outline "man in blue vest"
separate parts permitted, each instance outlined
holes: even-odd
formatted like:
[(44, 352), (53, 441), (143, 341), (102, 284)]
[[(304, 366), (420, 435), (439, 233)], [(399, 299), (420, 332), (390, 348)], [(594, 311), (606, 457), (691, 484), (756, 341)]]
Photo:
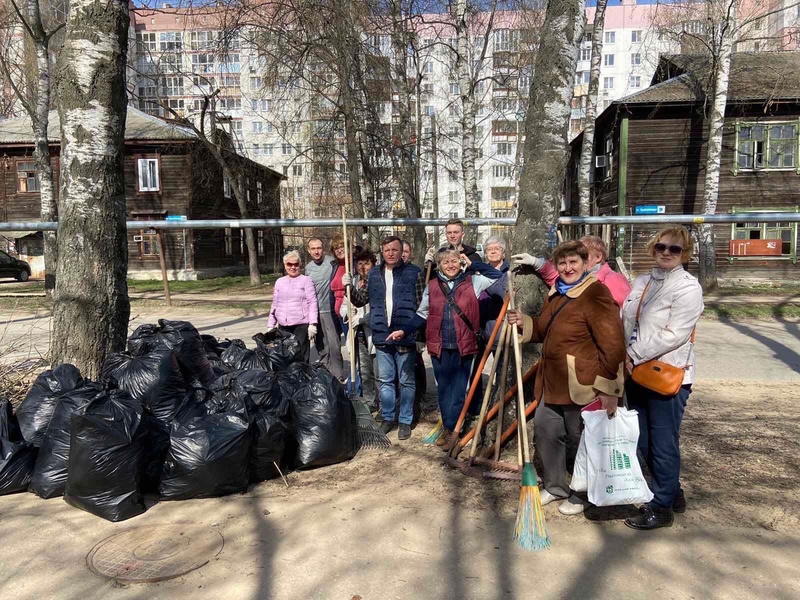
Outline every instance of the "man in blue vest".
[[(386, 434), (394, 428), (396, 399), (395, 378), (400, 380), (400, 401), (398, 439), (403, 440), (410, 438), (415, 394), (416, 335), (407, 335), (401, 340), (387, 340), (391, 333), (402, 330), (407, 323), (412, 320), (421, 301), (425, 286), (424, 275), (420, 268), (402, 260), (402, 241), (397, 236), (388, 236), (381, 243), (383, 262), (370, 271), (366, 289), (351, 288), (351, 299), (355, 307), (370, 305), (369, 317), (375, 345), (382, 418), (382, 429)], [(345, 286), (350, 285), (350, 277), (346, 275), (342, 280)]]

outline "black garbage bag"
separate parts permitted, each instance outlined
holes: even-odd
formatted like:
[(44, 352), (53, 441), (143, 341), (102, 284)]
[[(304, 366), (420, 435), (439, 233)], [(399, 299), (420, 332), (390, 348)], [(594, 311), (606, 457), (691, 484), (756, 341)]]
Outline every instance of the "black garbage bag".
[(0, 437), (13, 442), (18, 442), (23, 441), (16, 415), (13, 414), (13, 407), (11, 403), (7, 398), (0, 396)]
[(203, 345), (204, 351), (207, 356), (214, 355), (218, 357), (221, 353), (220, 345), (218, 340), (215, 336), (208, 334), (201, 334), (201, 338)]
[(324, 368), (298, 363), (280, 375), (284, 389), (292, 383), (297, 387), (291, 397), (291, 412), (293, 419), (295, 439), (298, 445), (295, 461), (295, 467), (300, 468), (316, 467), (333, 464), (351, 459), (355, 455), (357, 427), (355, 411), (341, 383)]
[(46, 499), (63, 496), (66, 488), (71, 438), (71, 418), (96, 398), (107, 393), (102, 384), (86, 381), (82, 387), (66, 393), (60, 397), (43, 440), (33, 473), (29, 489), (41, 498)]
[(38, 448), (41, 444), (60, 395), (78, 388), (83, 384), (83, 380), (78, 369), (70, 364), (62, 364), (51, 370), (44, 371), (36, 379), (31, 389), (16, 411), (16, 416), (24, 439)]
[(235, 371), (251, 369), (269, 370), (268, 361), (265, 355), (257, 351), (246, 348), (242, 341), (241, 345), (235, 343), (230, 345), (221, 356), (222, 361)]
[(32, 476), (38, 451), (30, 442), (13, 442), (5, 438), (0, 437), (0, 495), (22, 492), (27, 490)]
[(207, 356), (214, 372), (216, 379), (226, 374), (233, 372), (233, 369), (229, 366), (218, 356), (209, 354)]
[(134, 399), (142, 402), (152, 415), (163, 422), (168, 426), (174, 418), (177, 411), (185, 399), (187, 388), (174, 351), (163, 347), (152, 350), (146, 354), (135, 356), (128, 353), (114, 353), (107, 356), (103, 370), (103, 377), (115, 380), (119, 388), (128, 392)]
[(167, 453), (169, 449), (169, 433), (171, 425), (167, 424), (155, 417), (145, 409), (142, 418), (143, 426), (145, 431), (143, 444), (144, 450), (142, 465), (141, 489), (142, 493), (158, 493), (158, 487)]
[(256, 482), (277, 477), (281, 474), (278, 467), (281, 463), (292, 429), (288, 398), (282, 393), (277, 374), (259, 370), (239, 371), (233, 382), (233, 393), (245, 403), (250, 416), (252, 437), (250, 456), (250, 482)]
[(173, 321), (160, 319), (158, 325), (148, 324), (139, 326), (128, 339), (128, 351), (135, 356), (140, 356), (161, 348), (167, 348), (175, 351), (177, 359), (187, 381), (194, 377), (206, 385), (210, 384), (215, 378), (214, 374), (205, 352), (203, 342), (198, 331), (192, 324), (184, 321)]
[(179, 500), (219, 496), (245, 491), (248, 484), (248, 457), (250, 449), (250, 431), (245, 406), (234, 399), (215, 399), (206, 403), (207, 414), (198, 415), (188, 412), (177, 416), (170, 431), (170, 446), (164, 465), (159, 486), (159, 492), (163, 500)]
[(143, 513), (145, 508), (140, 488), (140, 482), (145, 448), (146, 428), (143, 421), (143, 405), (123, 390), (110, 390), (105, 394), (97, 397), (88, 404), (83, 411), (73, 415), (71, 421), (71, 441), (65, 501), (71, 505), (111, 521), (121, 521)]
[(252, 339), (256, 342), (259, 353), (265, 357), (269, 369), (276, 372), (283, 371), (293, 364), (302, 361), (304, 357), (301, 354), (301, 345), (299, 339), (293, 334), (276, 329), (269, 332), (256, 334)]

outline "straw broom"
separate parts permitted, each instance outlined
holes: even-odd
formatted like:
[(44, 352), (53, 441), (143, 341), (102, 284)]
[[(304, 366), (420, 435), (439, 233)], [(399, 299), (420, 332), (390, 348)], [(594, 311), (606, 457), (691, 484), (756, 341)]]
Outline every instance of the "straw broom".
[[(515, 525), (514, 538), (522, 549), (536, 551), (549, 548), (550, 542), (541, 501), (537, 475), (531, 461), (526, 420), (523, 385), (519, 384), (517, 392), (517, 410), (519, 423), (518, 430), (521, 449), (518, 453), (519, 462), (522, 467), (522, 476), (519, 505)], [(518, 328), (515, 324), (512, 328), (517, 382), (522, 382), (522, 364), (521, 347)], [(510, 308), (515, 310), (515, 305), (513, 281), (513, 271), (509, 271)]]
[[(423, 439), (423, 443), (427, 445), (434, 445), (444, 432), (443, 420), (440, 416), (435, 426)], [(426, 288), (430, 279), (432, 270), (432, 262), (428, 262), (426, 269), (425, 282)]]

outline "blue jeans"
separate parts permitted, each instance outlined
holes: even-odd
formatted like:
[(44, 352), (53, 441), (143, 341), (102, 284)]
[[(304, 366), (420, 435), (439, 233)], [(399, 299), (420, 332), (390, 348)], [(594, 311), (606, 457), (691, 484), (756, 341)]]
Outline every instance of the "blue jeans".
[(415, 395), (415, 374), (416, 350), (411, 348), (409, 352), (401, 352), (394, 346), (386, 346), (376, 347), (377, 378), (379, 383), (379, 393), (382, 417), (385, 422), (395, 422), (396, 400), (395, 379), (399, 379), (400, 397), (399, 424), (412, 424)]
[(638, 385), (632, 381), (628, 381), (626, 388), (629, 409), (637, 410), (640, 431), (638, 446), (652, 475), (652, 483), (651, 487), (654, 497), (651, 503), (654, 507), (665, 508), (671, 507), (680, 489), (680, 427), (691, 390), (689, 385), (682, 386), (675, 396), (663, 396)]
[(439, 357), (431, 356), (432, 362), (438, 386), (438, 400), (444, 428), (450, 431), (454, 430), (463, 407), (470, 383), (470, 377), (475, 359), (475, 355), (462, 357), (458, 350), (442, 349)]

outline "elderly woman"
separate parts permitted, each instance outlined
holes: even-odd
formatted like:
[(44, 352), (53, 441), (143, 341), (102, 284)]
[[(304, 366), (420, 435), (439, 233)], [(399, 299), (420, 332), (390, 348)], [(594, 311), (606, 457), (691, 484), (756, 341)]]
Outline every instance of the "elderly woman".
[(684, 512), (686, 508), (684, 493), (680, 486), (680, 426), (695, 376), (694, 331), (704, 308), (701, 287), (696, 278), (685, 271), (682, 266), (692, 254), (692, 240), (686, 228), (678, 225), (664, 228), (648, 243), (648, 251), (657, 264), (651, 273), (637, 278), (622, 310), (627, 345), (626, 370), (629, 374), (639, 366), (654, 359), (683, 370), (682, 385), (674, 395), (662, 395), (629, 379), (626, 386), (629, 407), (637, 410), (640, 428), (639, 447), (652, 475), (653, 501), (642, 507), (640, 515), (624, 521), (630, 528), (647, 530), (672, 525), (674, 512)]
[[(479, 299), (480, 320), (485, 339), (489, 339), (503, 305), (508, 279), (509, 262), (505, 259), (506, 243), (504, 239), (498, 236), (491, 236), (484, 242), (484, 250), (486, 261), (493, 268), (501, 272), (501, 277), (482, 293)], [(495, 340), (495, 347), (499, 341)]]
[(575, 515), (584, 511), (584, 502), (570, 491), (567, 482), (567, 450), (573, 457), (580, 440), (582, 422), (579, 409), (598, 398), (610, 416), (616, 411), (618, 400), (623, 394), (623, 364), (625, 355), (622, 323), (619, 317), (619, 310), (609, 290), (587, 271), (588, 249), (580, 241), (569, 241), (559, 245), (553, 252), (552, 261), (560, 276), (551, 289), (538, 318), (531, 318), (518, 311), (507, 311), (507, 322), (522, 329), (523, 341), (542, 344), (540, 364), (534, 387), (535, 399), (540, 401), (534, 417), (536, 451), (542, 459), (544, 489), (541, 494), (542, 505), (565, 498), (558, 508), (562, 514)]
[(314, 338), (317, 332), (318, 309), (316, 292), (312, 279), (308, 276), (301, 274), (302, 261), (299, 252), (292, 250), (283, 257), (283, 262), (287, 275), (278, 279), (274, 286), (272, 306), (268, 318), (268, 329), (273, 329), (277, 326), (282, 331), (294, 334), (301, 343), (301, 355), (306, 363), (310, 361), (310, 340)]
[(447, 446), (464, 404), (478, 350), (479, 305), (478, 297), (502, 276), (501, 272), (485, 263), (471, 261), (465, 254), (450, 249), (439, 252), (436, 257), (437, 275), (430, 280), (426, 288), (416, 315), (402, 330), (390, 335), (399, 339), (426, 325), (427, 349), (431, 357), (438, 386), (438, 398), (445, 434), (439, 438), (436, 445)]

